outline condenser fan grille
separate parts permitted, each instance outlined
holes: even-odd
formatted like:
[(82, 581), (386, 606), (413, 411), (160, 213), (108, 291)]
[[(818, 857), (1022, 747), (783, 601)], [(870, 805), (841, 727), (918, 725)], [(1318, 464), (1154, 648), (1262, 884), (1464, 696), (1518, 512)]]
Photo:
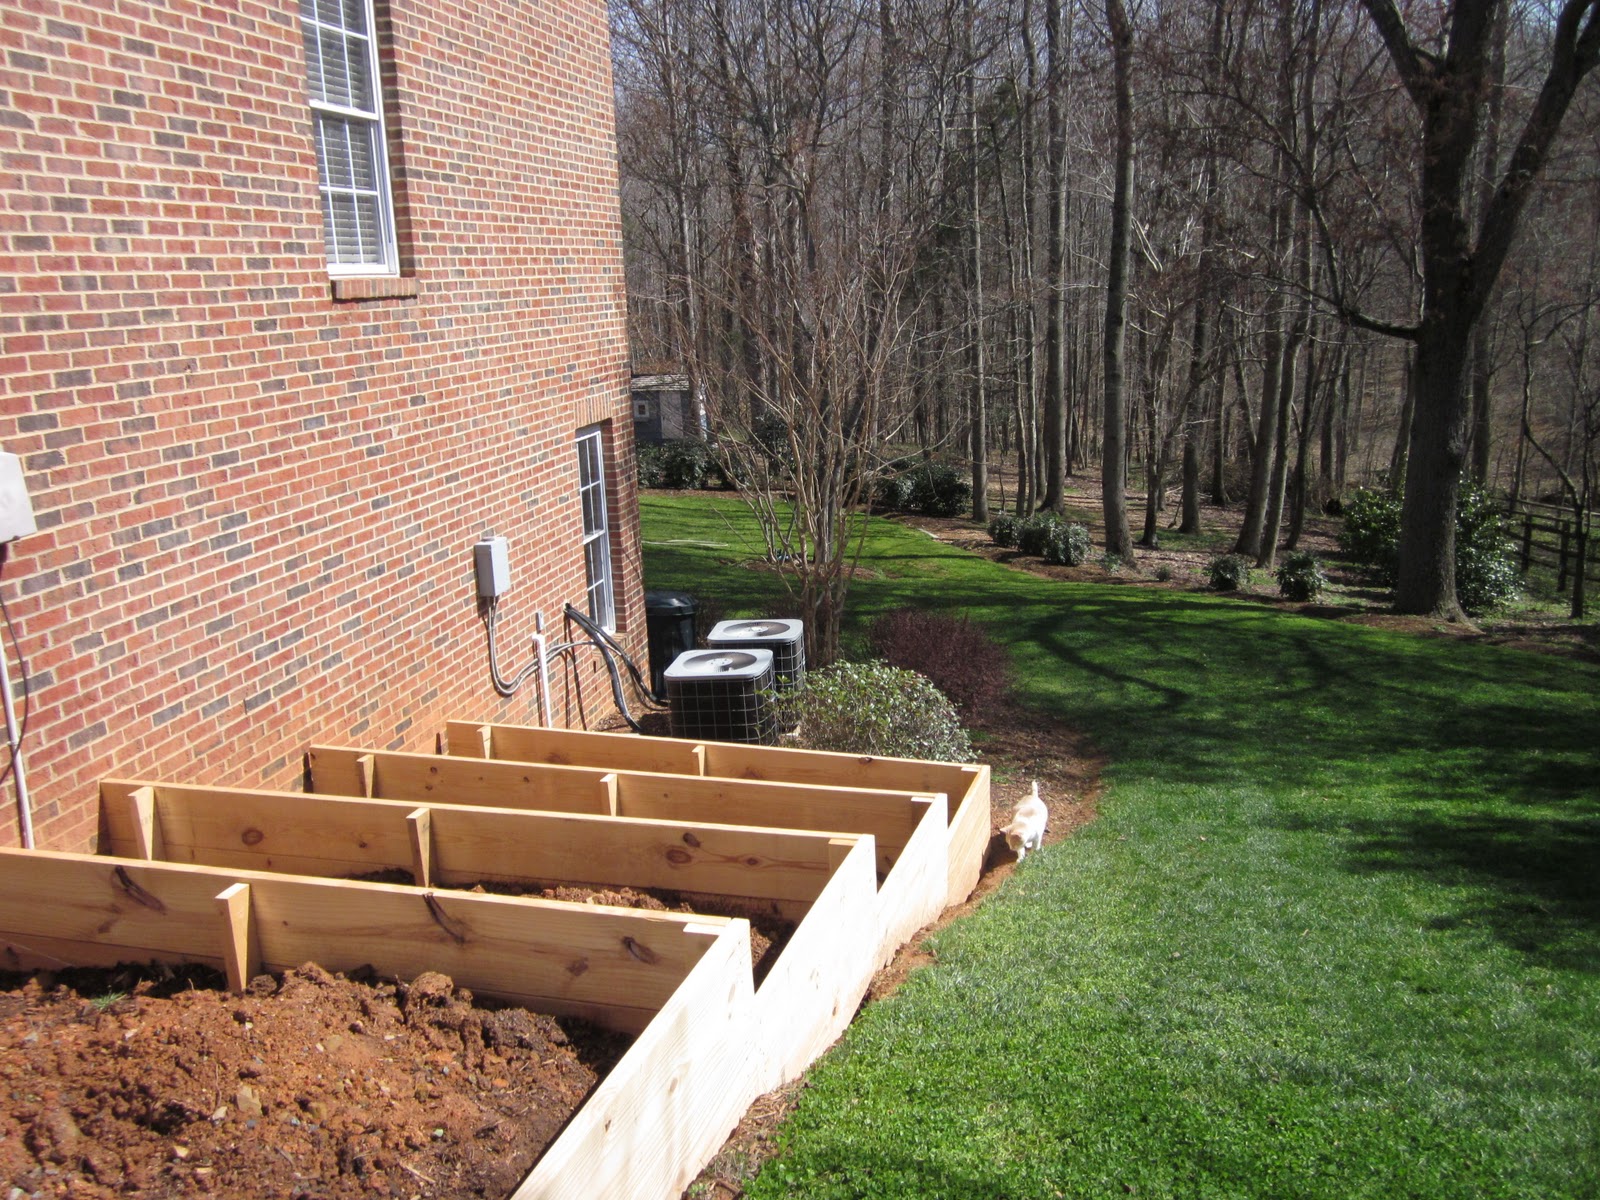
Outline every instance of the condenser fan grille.
[(783, 691), (802, 686), (805, 671), (804, 622), (795, 619), (762, 618), (718, 621), (707, 637), (708, 645), (719, 650), (742, 649), (748, 650), (763, 649), (771, 652), (774, 662), (775, 679), (778, 690)]
[(773, 654), (765, 649), (717, 648), (683, 653), (665, 671), (665, 685), (673, 737), (772, 745), (777, 735), (771, 700), (774, 684)]

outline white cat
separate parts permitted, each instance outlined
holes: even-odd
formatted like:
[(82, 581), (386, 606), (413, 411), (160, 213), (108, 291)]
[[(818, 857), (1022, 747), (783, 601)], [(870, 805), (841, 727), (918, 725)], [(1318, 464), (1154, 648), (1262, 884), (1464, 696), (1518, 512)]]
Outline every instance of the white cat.
[(1012, 821), (1002, 831), (1009, 847), (1016, 855), (1018, 862), (1022, 861), (1028, 849), (1038, 850), (1041, 845), (1048, 817), (1048, 809), (1040, 797), (1038, 782), (1033, 780), (1031, 795), (1023, 800), (1016, 809)]

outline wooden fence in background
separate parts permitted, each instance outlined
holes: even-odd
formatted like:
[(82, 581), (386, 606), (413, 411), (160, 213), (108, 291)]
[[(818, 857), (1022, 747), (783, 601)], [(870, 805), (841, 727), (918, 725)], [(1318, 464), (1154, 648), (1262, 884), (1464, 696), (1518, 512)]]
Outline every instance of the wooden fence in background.
[(1548, 571), (1554, 576), (1557, 593), (1568, 594), (1580, 562), (1584, 564), (1584, 576), (1589, 586), (1600, 585), (1600, 562), (1586, 531), (1579, 529), (1570, 510), (1562, 506), (1520, 500), (1507, 508), (1506, 527), (1518, 546), (1518, 564), (1524, 575), (1534, 566)]

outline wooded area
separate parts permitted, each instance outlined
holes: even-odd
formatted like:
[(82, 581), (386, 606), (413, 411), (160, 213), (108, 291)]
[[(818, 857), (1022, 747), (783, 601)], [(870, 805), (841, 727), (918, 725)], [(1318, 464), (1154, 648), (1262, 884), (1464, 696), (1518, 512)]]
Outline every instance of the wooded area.
[(996, 466), (1011, 481), (1004, 503), (1020, 513), (1060, 506), (1067, 477), (1088, 466), (1104, 477), (1108, 551), (1132, 553), (1120, 479), (1145, 495), (1141, 545), (1155, 544), (1171, 490), (1181, 491), (1183, 529), (1192, 530), (1200, 497), (1243, 503), (1236, 549), (1266, 566), (1298, 540), (1306, 513), (1363, 484), (1390, 481), (1406, 489), (1398, 607), (1458, 616), (1452, 573), (1456, 495), (1463, 473), (1509, 495), (1559, 503), (1586, 530), (1600, 481), (1600, 113), (1600, 0), (1467, 0), (1396, 8), (1390, 0), (1198, 0), (1163, 6), (1119, 0), (612, 0), (631, 328), (637, 368), (684, 368), (755, 490), (774, 459), (809, 529), (805, 551), (847, 578), (839, 524), (894, 457), (913, 449), (960, 464), (974, 485), (974, 516), (985, 520)]

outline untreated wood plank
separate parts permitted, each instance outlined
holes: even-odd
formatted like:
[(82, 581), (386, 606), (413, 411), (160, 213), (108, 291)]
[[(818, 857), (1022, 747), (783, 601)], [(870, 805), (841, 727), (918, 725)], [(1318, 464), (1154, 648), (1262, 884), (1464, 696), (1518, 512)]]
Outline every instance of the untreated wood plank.
[(879, 943), (874, 922), (861, 919), (876, 904), (876, 872), (869, 845), (839, 838), (831, 844), (838, 860), (832, 876), (757, 991), (755, 1010), (756, 1045), (766, 1055), (756, 1092), (767, 1092), (796, 1077), (847, 1028), (871, 982)]
[(123, 811), (128, 818), (132, 833), (132, 845), (128, 852), (130, 857), (149, 859), (162, 857), (160, 832), (155, 812), (154, 791), (148, 787), (131, 789), (124, 798)]
[(236, 993), (242, 993), (251, 979), (260, 972), (259, 946), (255, 936), (249, 885), (241, 882), (228, 885), (216, 898), (222, 929), (222, 955), (229, 988)]
[(753, 997), (748, 966), (725, 939), (717, 939), (519, 1187), (511, 1200), (594, 1200), (597, 1196), (631, 1200), (675, 1200), (717, 1151), (756, 1095), (757, 1073), (751, 1070)]
[(383, 798), (436, 804), (463, 804), (605, 813), (610, 793), (596, 782), (613, 773), (616, 778), (616, 814), (624, 816), (848, 833), (868, 833), (875, 837), (880, 871), (888, 871), (920, 820), (923, 812), (911, 804), (909, 793), (804, 783), (800, 784), (564, 766), (316, 746), (309, 751), (314, 791), (325, 794), (324, 775), (333, 789), (352, 778), (349, 764), (362, 754), (372, 753), (376, 764), (376, 787)]
[(432, 755), (379, 752), (343, 747), (313, 746), (307, 754), (311, 791), (326, 795), (367, 796), (357, 760), (370, 756), (374, 763), (372, 796), (424, 803), (443, 803), (597, 814), (608, 812), (605, 792), (594, 782), (606, 772), (589, 768), (568, 768)]
[(990, 768), (986, 765), (974, 765), (961, 768), (970, 778), (962, 793), (948, 793), (952, 810), (949, 817), (947, 905), (955, 905), (966, 899), (977, 885), (993, 831)]
[(411, 844), (412, 856), (411, 871), (414, 885), (425, 888), (433, 885), (432, 810), (426, 807), (419, 807), (405, 815)]
[(461, 892), (430, 892), (382, 884), (321, 880), (97, 856), (0, 849), (0, 939), (6, 961), (25, 968), (34, 952), (85, 963), (147, 960), (225, 962), (217, 950), (217, 896), (233, 883), (246, 883), (262, 971), (280, 972), (313, 960), (336, 972), (367, 965), (404, 979), (435, 969), (482, 994), (553, 1014), (578, 1016), (635, 1033), (664, 1005), (706, 949), (706, 937), (685, 934), (685, 925), (719, 926), (748, 953), (748, 922)]
[(829, 834), (705, 822), (663, 821), (444, 805), (417, 807), (411, 802), (107, 779), (100, 789), (107, 804), (103, 849), (123, 855), (136, 840), (119, 801), (133, 792), (148, 788), (164, 823), (175, 832), (167, 847), (172, 861), (323, 876), (349, 876), (396, 868), (411, 870), (416, 883), (427, 886), (417, 869), (420, 810), (427, 812), (429, 881), (449, 885), (495, 882), (649, 887), (779, 901), (787, 911), (816, 899), (835, 864)]
[(448, 754), (560, 765), (600, 767), (677, 774), (701, 774), (702, 753), (695, 752), (698, 744), (675, 739), (647, 738), (630, 735), (497, 724), (451, 721), (446, 724), (445, 739)]
[(876, 966), (886, 964), (900, 945), (909, 940), (916, 931), (937, 918), (946, 905), (948, 885), (948, 834), (945, 796), (938, 794), (919, 799), (924, 811), (915, 831), (901, 852), (894, 871), (884, 878), (879, 889), (878, 945), (876, 949)]
[(909, 794), (869, 790), (683, 776), (619, 773), (619, 814), (654, 819), (699, 820), (733, 820), (743, 824), (828, 832), (871, 834), (876, 841), (879, 872), (891, 871), (924, 813)]
[(450, 754), (471, 757), (484, 756), (481, 749), (484, 729), (493, 750), (486, 756), (505, 760), (583, 765), (668, 774), (698, 774), (687, 765), (692, 760), (703, 761), (703, 774), (780, 782), (826, 784), (907, 792), (961, 794), (971, 782), (971, 767), (961, 764), (773, 747), (574, 730), (559, 730), (501, 724), (448, 722), (446, 740)]
[[(977, 883), (991, 831), (990, 771), (986, 765), (949, 763), (715, 742), (705, 743), (619, 734), (451, 722), (450, 753), (464, 755), (480, 754), (485, 738), (499, 760), (529, 756), (529, 761), (551, 761), (552, 753), (564, 762), (638, 770), (823, 786), (829, 785), (925, 794), (945, 793), (949, 826), (947, 903), (962, 901)], [(687, 753), (696, 760), (693, 768), (680, 765)]]

